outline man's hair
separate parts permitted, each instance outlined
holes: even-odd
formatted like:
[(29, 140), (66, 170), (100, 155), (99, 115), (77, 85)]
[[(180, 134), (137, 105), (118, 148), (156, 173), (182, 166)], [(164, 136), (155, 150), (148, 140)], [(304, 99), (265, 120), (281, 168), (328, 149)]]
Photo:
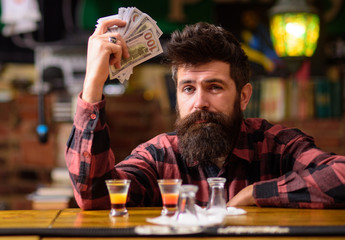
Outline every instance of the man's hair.
[(228, 31), (221, 27), (211, 24), (203, 22), (200, 22), (192, 25), (187, 25), (182, 31), (176, 31), (172, 33), (170, 42), (167, 45), (167, 59), (172, 68), (172, 73), (175, 84), (177, 80), (176, 77), (177, 69), (182, 66), (195, 66), (207, 63), (216, 60), (225, 62), (230, 64), (230, 77), (235, 81), (237, 92), (240, 92), (244, 85), (249, 82), (249, 78), (250, 72), (249, 67), (248, 58), (237, 39)]

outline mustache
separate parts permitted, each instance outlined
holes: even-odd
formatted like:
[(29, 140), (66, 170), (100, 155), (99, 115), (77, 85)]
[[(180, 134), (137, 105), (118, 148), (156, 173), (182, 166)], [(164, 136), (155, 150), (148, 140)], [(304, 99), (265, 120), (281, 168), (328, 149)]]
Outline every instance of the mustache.
[(226, 125), (226, 117), (223, 113), (211, 112), (203, 110), (199, 110), (194, 112), (182, 119), (180, 118), (178, 121), (178, 125), (181, 126), (187, 127), (191, 126), (196, 123), (203, 124), (211, 123), (223, 125)]

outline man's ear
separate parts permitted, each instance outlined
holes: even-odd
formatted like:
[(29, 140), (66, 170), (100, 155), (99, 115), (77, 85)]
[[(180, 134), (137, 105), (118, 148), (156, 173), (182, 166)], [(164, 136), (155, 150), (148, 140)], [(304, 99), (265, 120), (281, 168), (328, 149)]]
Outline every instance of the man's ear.
[(248, 83), (244, 86), (243, 87), (241, 91), (241, 96), (240, 103), (241, 109), (243, 112), (246, 108), (250, 100), (252, 93), (252, 85), (249, 83)]

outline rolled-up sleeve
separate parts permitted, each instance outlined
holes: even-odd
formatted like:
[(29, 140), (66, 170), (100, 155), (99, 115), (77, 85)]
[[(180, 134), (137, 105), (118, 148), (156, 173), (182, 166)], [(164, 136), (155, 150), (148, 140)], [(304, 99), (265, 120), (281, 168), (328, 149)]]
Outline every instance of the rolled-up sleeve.
[(70, 175), (73, 187), (76, 201), (81, 208), (86, 209), (104, 209), (109, 207), (109, 199), (106, 187), (104, 182), (105, 178), (112, 178), (115, 162), (115, 158), (110, 148), (109, 133), (108, 127), (106, 123), (105, 110), (105, 100), (91, 104), (86, 102), (81, 99), (81, 95), (78, 96), (76, 112), (74, 119), (74, 123), (67, 144), (65, 155), (65, 159)]

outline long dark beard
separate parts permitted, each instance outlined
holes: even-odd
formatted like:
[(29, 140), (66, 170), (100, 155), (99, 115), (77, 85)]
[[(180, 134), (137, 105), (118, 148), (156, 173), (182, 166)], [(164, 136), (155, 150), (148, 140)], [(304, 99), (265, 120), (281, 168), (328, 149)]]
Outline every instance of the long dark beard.
[(239, 104), (239, 100), (235, 101), (234, 111), (231, 117), (221, 113), (217, 113), (200, 110), (192, 113), (183, 119), (178, 118), (175, 124), (176, 133), (178, 137), (179, 142), (178, 144), (179, 150), (183, 158), (190, 163), (198, 162), (203, 167), (213, 162), (220, 157), (226, 157), (231, 152), (238, 135), (243, 117)]

